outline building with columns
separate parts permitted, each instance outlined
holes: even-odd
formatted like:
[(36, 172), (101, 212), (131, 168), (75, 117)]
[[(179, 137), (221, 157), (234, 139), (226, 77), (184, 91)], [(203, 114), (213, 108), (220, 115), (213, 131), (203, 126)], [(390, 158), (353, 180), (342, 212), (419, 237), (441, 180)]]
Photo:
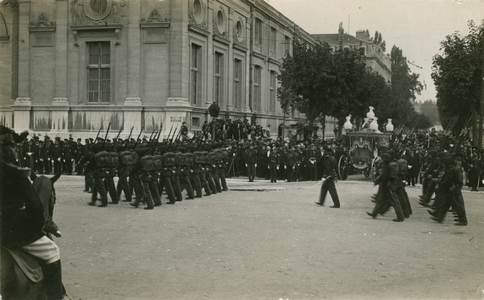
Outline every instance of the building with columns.
[[(123, 138), (133, 127), (135, 133), (143, 129), (148, 133), (163, 125), (163, 133), (185, 121), (191, 131), (201, 130), (204, 121), (209, 119), (207, 108), (215, 101), (221, 109), (220, 115), (238, 119), (257, 114), (257, 123), (265, 127), (268, 123), (275, 131), (284, 118), (277, 97), (277, 76), (281, 60), (286, 52), (290, 52), (295, 29), (302, 38), (313, 44), (313, 38), (263, 0), (20, 0), (3, 0), (0, 4), (0, 123), (13, 128), (17, 131), (28, 130), (32, 133), (79, 137), (87, 137), (110, 124), (114, 134), (123, 127)], [(286, 122), (296, 121), (297, 115), (285, 117)]]

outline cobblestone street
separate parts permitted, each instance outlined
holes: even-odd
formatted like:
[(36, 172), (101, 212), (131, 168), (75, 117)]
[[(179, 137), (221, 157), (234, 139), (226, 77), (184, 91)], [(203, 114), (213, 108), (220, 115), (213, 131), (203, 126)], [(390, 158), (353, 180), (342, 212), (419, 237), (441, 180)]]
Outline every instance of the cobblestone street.
[(250, 183), (244, 177), (229, 179), (229, 191), (195, 200), (185, 200), (174, 205), (163, 205), (151, 211), (133, 208), (126, 202), (102, 208), (87, 206), (91, 194), (83, 193), (83, 177), (64, 176), (56, 183), (57, 199), (54, 218), (64, 236), (56, 240), (60, 247), (66, 288), (73, 299), (340, 299), (473, 299), (480, 284), (484, 283), (482, 251), (484, 239), (483, 224), (484, 214), (482, 193), (464, 192), (469, 222), (467, 227), (454, 226), (451, 213), (441, 225), (432, 221), (425, 209), (415, 202), (421, 186), (407, 188), (413, 207), (413, 215), (403, 223), (395, 223), (393, 209), (383, 217), (374, 220), (365, 214), (374, 207), (369, 198), (376, 190), (369, 180), (356, 177), (336, 184), (342, 204), (341, 209), (331, 209), (332, 202), (329, 194), (324, 208), (316, 205), (320, 186), (317, 182), (277, 183), (261, 180)]

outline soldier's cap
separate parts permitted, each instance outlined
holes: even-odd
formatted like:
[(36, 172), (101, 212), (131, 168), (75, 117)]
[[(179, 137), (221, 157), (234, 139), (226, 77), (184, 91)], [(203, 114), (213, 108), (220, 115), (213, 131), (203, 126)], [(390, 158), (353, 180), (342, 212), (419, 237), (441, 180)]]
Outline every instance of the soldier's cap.
[(77, 141), (82, 141), (82, 138), (77, 138)]
[[(11, 143), (12, 141), (15, 143), (19, 143), (25, 140), (29, 134), (28, 131), (25, 131), (20, 134), (17, 134), (14, 130), (2, 125), (0, 125), (0, 143), (3, 144)], [(11, 135), (11, 139), (6, 137), (10, 134)]]
[(89, 138), (90, 141), (94, 141), (94, 139), (93, 138)]

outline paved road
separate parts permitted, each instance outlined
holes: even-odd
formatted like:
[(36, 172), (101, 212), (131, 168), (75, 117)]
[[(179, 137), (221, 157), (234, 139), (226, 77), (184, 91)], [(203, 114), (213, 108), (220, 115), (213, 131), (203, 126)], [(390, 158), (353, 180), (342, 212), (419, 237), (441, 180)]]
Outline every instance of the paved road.
[(288, 183), (259, 180), (250, 184), (246, 178), (229, 179), (230, 191), (196, 200), (185, 200), (174, 205), (163, 205), (151, 211), (133, 208), (126, 203), (100, 208), (86, 206), (91, 194), (83, 193), (83, 178), (74, 176), (64, 176), (56, 183), (57, 201), (54, 217), (64, 236), (56, 240), (61, 248), (65, 285), (73, 299), (348, 299), (474, 299), (478, 286), (484, 282), (483, 242), (484, 198), (482, 193), (464, 192), (469, 222), (467, 227), (453, 226), (452, 214), (441, 224), (432, 222), (425, 209), (415, 203), (421, 187), (407, 187), (413, 206), (413, 215), (403, 223), (392, 222), (395, 213), (391, 210), (386, 216), (373, 220), (364, 213), (374, 207), (369, 198), (377, 190), (368, 180), (355, 176), (336, 185), (343, 205), (340, 209), (328, 208), (332, 203), (329, 194), (325, 208), (314, 204), (319, 194), (319, 184), (315, 182)]

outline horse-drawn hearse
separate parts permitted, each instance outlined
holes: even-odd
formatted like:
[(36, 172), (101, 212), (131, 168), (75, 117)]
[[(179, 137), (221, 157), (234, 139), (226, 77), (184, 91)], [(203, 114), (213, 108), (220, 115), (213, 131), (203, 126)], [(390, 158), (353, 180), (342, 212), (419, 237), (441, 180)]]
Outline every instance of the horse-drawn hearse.
[(341, 180), (346, 180), (349, 175), (358, 174), (364, 174), (366, 178), (373, 177), (375, 165), (375, 160), (379, 155), (379, 150), (389, 148), (391, 135), (386, 133), (382, 133), (378, 131), (367, 129), (362, 129), (364, 130), (353, 132), (347, 132), (343, 138), (344, 149), (342, 153), (340, 153), (338, 160), (338, 175)]

